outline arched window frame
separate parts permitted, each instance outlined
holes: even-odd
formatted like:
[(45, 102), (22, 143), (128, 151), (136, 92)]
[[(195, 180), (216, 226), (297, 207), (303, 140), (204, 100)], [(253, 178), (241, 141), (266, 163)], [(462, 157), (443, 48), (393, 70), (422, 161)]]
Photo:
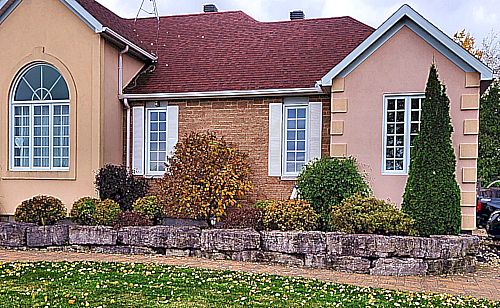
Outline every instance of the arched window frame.
[[(9, 166), (11, 171), (69, 171), (70, 165), (70, 98), (68, 84), (59, 70), (51, 64), (44, 62), (34, 62), (22, 69), (14, 81), (10, 97), (9, 106), (10, 113), (9, 120)], [(41, 65), (40, 87), (36, 89), (29, 87), (33, 93), (31, 100), (16, 100), (16, 95), (19, 89), (20, 84), (30, 70)], [(58, 76), (50, 89), (42, 88), (44, 67), (55, 70)], [(63, 99), (52, 99), (52, 91), (55, 85), (63, 81), (67, 94)], [(42, 95), (35, 95), (39, 90)], [(31, 84), (27, 80), (25, 84)]]

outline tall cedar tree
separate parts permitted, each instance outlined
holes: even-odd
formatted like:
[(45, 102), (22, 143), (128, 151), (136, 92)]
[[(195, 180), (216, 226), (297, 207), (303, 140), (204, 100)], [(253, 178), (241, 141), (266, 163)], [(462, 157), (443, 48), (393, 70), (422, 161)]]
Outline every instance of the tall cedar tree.
[(439, 82), (437, 69), (433, 63), (430, 69), (429, 77), (427, 83), (425, 98), (422, 103), (421, 122), (420, 132), (414, 143), (414, 147), (411, 152), (411, 158), (409, 174), (403, 198), (402, 210), (415, 219), (415, 225), (421, 235), (426, 236), (430, 235), (459, 234), (461, 227), (460, 191), (455, 177), (456, 161), (451, 141), (452, 127), (449, 111), (450, 101), (446, 94), (446, 87)]
[(478, 175), (484, 185), (488, 185), (491, 181), (500, 180), (500, 96), (500, 81), (497, 81), (491, 85), (487, 93), (482, 97), (480, 106), (480, 121), (479, 144)]

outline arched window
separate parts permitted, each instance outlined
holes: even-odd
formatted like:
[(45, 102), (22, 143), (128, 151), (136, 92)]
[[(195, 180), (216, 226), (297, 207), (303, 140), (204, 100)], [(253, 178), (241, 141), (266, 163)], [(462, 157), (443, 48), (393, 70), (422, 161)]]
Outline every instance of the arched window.
[(10, 164), (11, 170), (22, 171), (43, 171), (47, 170), (62, 171), (69, 169), (69, 130), (70, 126), (69, 105), (70, 101), (68, 88), (64, 79), (57, 69), (47, 63), (35, 63), (25, 68), (19, 75), (14, 84), (13, 91), (11, 96), (10, 123)]

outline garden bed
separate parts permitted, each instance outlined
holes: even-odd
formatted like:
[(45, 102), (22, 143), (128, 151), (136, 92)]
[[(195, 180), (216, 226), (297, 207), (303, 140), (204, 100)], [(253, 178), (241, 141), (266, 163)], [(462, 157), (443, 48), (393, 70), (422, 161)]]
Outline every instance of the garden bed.
[(373, 235), (358, 235), (338, 233), (328, 233), (315, 231), (307, 232), (255, 231), (251, 229), (201, 229), (195, 226), (181, 227), (163, 226), (141, 227), (125, 227), (117, 230), (110, 227), (70, 225), (38, 226), (23, 224), (0, 223), (0, 246), (6, 247), (39, 249), (88, 251), (114, 253), (139, 254), (149, 253), (170, 256), (188, 256), (241, 261), (259, 262), (308, 267), (377, 275), (432, 275), (473, 272), (475, 268), (475, 257), (478, 250), (479, 238), (474, 236), (447, 236), (413, 237)]

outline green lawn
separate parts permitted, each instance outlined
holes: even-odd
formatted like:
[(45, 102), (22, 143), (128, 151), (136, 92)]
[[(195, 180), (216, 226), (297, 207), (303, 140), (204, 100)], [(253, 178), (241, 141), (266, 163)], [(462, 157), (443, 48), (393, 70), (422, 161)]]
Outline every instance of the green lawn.
[(455, 296), (400, 292), (342, 285), (306, 279), (224, 271), (215, 271), (158, 265), (84, 262), (67, 262), (59, 263), (40, 262), (36, 263), (10, 263), (0, 264), (0, 307), (71, 307), (78, 306), (101, 307), (233, 307), (241, 306), (262, 307), (316, 307), (320, 306), (347, 307), (500, 307), (500, 303)]

